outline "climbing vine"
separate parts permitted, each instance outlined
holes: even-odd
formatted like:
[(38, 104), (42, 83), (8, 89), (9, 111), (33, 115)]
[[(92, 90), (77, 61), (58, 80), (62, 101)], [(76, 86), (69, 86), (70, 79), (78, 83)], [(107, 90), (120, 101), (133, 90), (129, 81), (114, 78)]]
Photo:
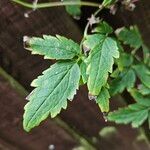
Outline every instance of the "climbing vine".
[[(80, 44), (79, 44), (72, 40), (59, 35), (54, 36), (48, 35), (43, 35), (43, 37), (24, 37), (25, 49), (30, 50), (32, 54), (44, 55), (44, 59), (55, 59), (57, 62), (44, 71), (40, 76), (31, 83), (31, 86), (35, 88), (27, 98), (30, 101), (26, 104), (25, 109), (23, 125), (25, 130), (29, 131), (33, 128), (38, 125), (49, 116), (54, 117), (60, 113), (61, 109), (67, 109), (67, 100), (72, 101), (80, 86), (86, 84), (88, 88), (89, 98), (95, 100), (101, 111), (101, 112), (105, 114), (105, 119), (118, 123), (122, 123), (126, 124), (131, 123), (132, 127), (140, 127), (147, 119), (150, 126), (150, 51), (143, 41), (139, 31), (136, 25), (128, 27), (124, 27), (114, 30), (108, 23), (98, 16), (102, 9), (106, 9), (110, 10), (110, 13), (115, 14), (118, 6), (123, 7), (129, 10), (134, 10), (136, 0), (103, 0), (102, 4), (91, 1), (71, 0), (65, 0), (56, 2), (40, 3), (36, 0), (32, 4), (19, 0), (11, 0), (14, 2), (34, 10), (49, 7), (65, 6), (67, 12), (73, 16), (81, 16), (81, 6), (88, 6), (97, 8), (96, 12), (89, 18), (83, 34), (83, 38)], [(118, 94), (122, 94), (125, 90), (132, 96), (134, 103), (126, 105), (127, 106), (111, 112), (111, 109), (109, 105), (110, 98)]]

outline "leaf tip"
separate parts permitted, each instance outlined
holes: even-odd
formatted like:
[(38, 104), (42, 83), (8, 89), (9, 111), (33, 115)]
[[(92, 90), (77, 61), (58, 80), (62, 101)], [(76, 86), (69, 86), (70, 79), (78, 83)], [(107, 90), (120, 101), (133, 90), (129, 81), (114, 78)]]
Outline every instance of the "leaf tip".
[(31, 130), (32, 129), (28, 126), (26, 124), (25, 120), (23, 120), (23, 128), (26, 132), (30, 132)]

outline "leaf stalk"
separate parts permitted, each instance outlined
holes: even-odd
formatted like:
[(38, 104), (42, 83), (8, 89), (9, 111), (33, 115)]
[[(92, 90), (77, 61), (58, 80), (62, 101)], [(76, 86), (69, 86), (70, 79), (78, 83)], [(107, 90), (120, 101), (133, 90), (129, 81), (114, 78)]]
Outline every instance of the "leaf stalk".
[[(38, 9), (52, 7), (64, 6), (75, 5), (85, 6), (94, 7), (99, 7), (100, 5), (99, 3), (84, 1), (69, 1), (67, 2), (54, 2), (40, 3), (36, 4), (36, 9)], [(11, 0), (11, 1), (21, 5), (25, 7), (35, 9), (35, 6), (32, 4), (24, 1), (18, 0)]]

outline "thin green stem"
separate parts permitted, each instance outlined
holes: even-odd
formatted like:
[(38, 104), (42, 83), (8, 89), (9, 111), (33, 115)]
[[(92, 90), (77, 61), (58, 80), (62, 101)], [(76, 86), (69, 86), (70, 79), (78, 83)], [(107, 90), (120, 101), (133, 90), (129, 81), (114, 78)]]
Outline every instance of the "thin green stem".
[(88, 30), (90, 26), (90, 22), (88, 20), (88, 24), (87, 22), (84, 32), (84, 37), (88, 36), (87, 35)]
[[(72, 5), (86, 6), (93, 7), (99, 7), (100, 5), (99, 3), (84, 1), (67, 1), (69, 2), (65, 1), (67, 2), (54, 2), (40, 3), (36, 4), (36, 9), (44, 8), (53, 7), (63, 6)], [(19, 0), (11, 0), (11, 1), (21, 5), (25, 7), (34, 9), (35, 7), (33, 4)]]

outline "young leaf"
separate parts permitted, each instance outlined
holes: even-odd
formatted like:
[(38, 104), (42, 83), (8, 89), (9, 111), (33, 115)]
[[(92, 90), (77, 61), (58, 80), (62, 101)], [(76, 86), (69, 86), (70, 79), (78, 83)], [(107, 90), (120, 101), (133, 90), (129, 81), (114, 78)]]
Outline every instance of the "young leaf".
[(103, 113), (105, 112), (109, 112), (109, 100), (110, 96), (107, 88), (103, 87), (101, 91), (96, 100), (96, 102), (100, 108)]
[(119, 39), (125, 43), (123, 44), (127, 44), (134, 48), (138, 48), (142, 45), (142, 41), (141, 36), (137, 27), (135, 26), (131, 26), (130, 29), (124, 28), (126, 27), (116, 30), (116, 33)]
[(105, 21), (101, 21), (97, 26), (97, 27), (92, 30), (92, 32), (97, 32), (103, 34), (109, 34), (113, 32), (113, 30), (111, 26), (106, 22)]
[(133, 67), (137, 75), (143, 84), (149, 88), (150, 88), (150, 69), (143, 64), (139, 64), (134, 66)]
[(80, 77), (80, 70), (78, 64), (75, 62), (58, 62), (50, 67), (50, 68), (43, 72), (43, 74), (33, 81), (31, 85), (34, 87), (36, 87), (31, 93), (28, 97), (29, 101), (25, 107), (24, 119), (23, 124), (25, 131), (29, 131), (34, 127), (39, 125), (42, 120), (46, 119), (50, 114), (52, 118), (53, 117), (54, 117), (60, 112), (62, 108), (66, 109), (67, 105), (67, 99), (72, 100), (74, 96), (76, 93), (76, 89), (78, 89)]
[[(80, 7), (82, 6), (78, 5), (72, 5), (74, 6), (69, 5), (71, 6), (65, 6), (66, 8), (66, 10), (70, 15), (75, 16), (80, 16), (81, 12)], [(64, 0), (62, 0), (67, 2), (68, 1), (68, 2), (71, 1), (73, 0)], [(80, 3), (80, 0), (74, 0), (75, 1), (79, 1)]]
[(36, 38), (38, 37), (29, 38), (26, 42), (27, 47), (25, 48), (27, 49), (33, 52), (31, 53), (34, 54), (44, 55), (44, 58), (47, 59), (71, 59), (76, 56), (80, 54), (80, 48), (78, 44), (71, 40), (61, 36), (57, 35), (56, 37), (44, 35), (43, 38)]
[(119, 76), (113, 80), (110, 84), (110, 91), (111, 95), (114, 95), (122, 92), (126, 89), (124, 88), (128, 89), (132, 88), (134, 86), (136, 79), (136, 77), (134, 71), (131, 69), (127, 69), (125, 70), (119, 74)]
[[(87, 40), (86, 43), (92, 48), (89, 57), (90, 58), (89, 71), (88, 85), (89, 93), (93, 95), (97, 95), (99, 94), (102, 87), (103, 86), (106, 84), (108, 76), (108, 72), (112, 73), (112, 67), (114, 62), (114, 58), (118, 58), (119, 56), (118, 48), (117, 45), (116, 41), (115, 41), (111, 38), (103, 36), (100, 37), (102, 37), (101, 39), (97, 39), (98, 43), (97, 44), (93, 42), (91, 45), (91, 41), (89, 44), (88, 41), (90, 41), (87, 36)], [(93, 35), (92, 36), (93, 38)]]

